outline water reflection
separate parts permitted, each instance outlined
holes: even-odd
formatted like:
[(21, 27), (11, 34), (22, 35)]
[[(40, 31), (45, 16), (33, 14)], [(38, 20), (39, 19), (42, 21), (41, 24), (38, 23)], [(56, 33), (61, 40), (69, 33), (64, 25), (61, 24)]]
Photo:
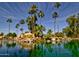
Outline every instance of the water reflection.
[[(23, 44), (19, 44), (18, 42), (5, 40), (2, 41), (1, 39), (0, 44), (0, 56), (11, 56), (9, 57), (13, 56), (17, 56), (15, 57), (21, 56), (21, 57), (25, 56), (29, 56), (30, 57), (31, 56), (32, 57), (36, 56), (34, 57), (64, 57), (68, 56), (66, 57), (71, 56), (79, 56), (79, 41), (77, 40), (73, 40), (67, 43), (68, 42), (64, 43), (59, 43), (55, 44), (49, 43), (44, 43), (34, 44), (36, 43), (29, 45), (25, 43)], [(33, 49), (27, 49), (31, 47)]]
[(70, 41), (70, 42), (65, 44), (64, 46), (66, 49), (70, 49), (68, 50), (72, 52), (72, 56), (76, 56), (74, 57), (78, 56), (79, 58), (79, 40), (74, 40)]

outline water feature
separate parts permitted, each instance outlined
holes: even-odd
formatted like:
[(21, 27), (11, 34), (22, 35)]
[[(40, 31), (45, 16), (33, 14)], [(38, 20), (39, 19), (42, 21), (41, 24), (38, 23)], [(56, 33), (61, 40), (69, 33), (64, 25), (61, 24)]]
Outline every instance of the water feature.
[(54, 45), (50, 43), (48, 44), (39, 44), (34, 47), (34, 49), (31, 49), (31, 50), (23, 48), (16, 42), (9, 43), (8, 41), (3, 40), (2, 42), (1, 40), (0, 47), (0, 57), (4, 56), (3, 57), (5, 56), (10, 57), (14, 56), (12, 57), (68, 57), (75, 56), (79, 56), (79, 41), (74, 41), (76, 40), (66, 43), (56, 44)]

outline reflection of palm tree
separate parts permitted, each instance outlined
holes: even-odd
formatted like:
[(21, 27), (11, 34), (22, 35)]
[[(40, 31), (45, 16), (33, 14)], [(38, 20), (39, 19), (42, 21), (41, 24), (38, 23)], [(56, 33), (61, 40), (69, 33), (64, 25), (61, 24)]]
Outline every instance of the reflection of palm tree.
[(7, 53), (8, 53), (8, 49), (12, 47), (15, 47), (16, 45), (16, 43), (12, 42), (13, 43), (8, 43), (7, 41), (6, 45), (7, 49)]
[(0, 43), (0, 49), (2, 46), (2, 40)]
[(53, 52), (52, 45), (51, 43), (47, 43), (49, 44), (45, 44), (45, 46), (48, 51), (51, 55), (48, 56), (51, 56), (52, 54), (52, 50)]
[(7, 42), (6, 45), (7, 49), (7, 53), (8, 55), (8, 50), (10, 46)]
[(10, 23), (12, 23), (12, 21), (13, 20), (9, 19), (7, 21), (9, 24), (9, 34), (10, 32)]

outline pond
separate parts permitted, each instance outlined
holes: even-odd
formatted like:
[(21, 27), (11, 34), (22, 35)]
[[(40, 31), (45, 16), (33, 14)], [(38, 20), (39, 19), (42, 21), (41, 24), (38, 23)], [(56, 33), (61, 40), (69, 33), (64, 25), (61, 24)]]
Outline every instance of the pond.
[(77, 40), (72, 40), (71, 42), (58, 44), (50, 44), (52, 43), (47, 44), (43, 43), (45, 44), (41, 44), (35, 45), (34, 49), (31, 49), (31, 50), (23, 48), (16, 42), (9, 43), (8, 41), (4, 40), (2, 41), (0, 41), (1, 42), (0, 45), (0, 57), (78, 57), (79, 55), (79, 41)]

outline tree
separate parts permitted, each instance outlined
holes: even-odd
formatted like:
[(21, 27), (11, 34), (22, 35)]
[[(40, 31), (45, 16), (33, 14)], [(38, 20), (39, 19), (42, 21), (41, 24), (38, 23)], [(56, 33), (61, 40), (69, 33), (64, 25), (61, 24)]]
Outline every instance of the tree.
[(65, 36), (72, 37), (73, 33), (70, 27), (68, 25), (67, 27), (63, 29), (63, 32)]
[[(55, 20), (54, 21), (54, 33), (56, 29), (56, 27), (57, 20), (56, 19), (59, 15), (57, 11), (55, 11), (52, 15), (52, 16)], [(61, 3), (60, 2), (56, 2), (54, 5), (54, 7), (58, 9), (61, 5)], [(57, 25), (58, 33), (59, 31), (59, 25)]]
[(26, 20), (28, 26), (28, 30), (29, 28), (31, 32), (33, 33), (37, 32), (35, 30), (35, 25), (37, 24), (36, 21), (38, 20), (37, 17), (37, 16), (42, 17), (44, 16), (44, 14), (41, 10), (40, 11), (34, 3), (31, 8), (30, 8), (28, 13), (32, 15), (30, 16), (28, 16)]
[(45, 31), (45, 30), (44, 26), (36, 24), (34, 30), (35, 28), (35, 36), (39, 36), (43, 37), (43, 31)]
[(12, 19), (9, 18), (6, 22), (10, 23), (9, 24), (9, 34), (10, 32), (10, 24), (12, 23)]
[(56, 12), (55, 11), (52, 15), (52, 16), (54, 19), (54, 32), (55, 34), (56, 26), (56, 18), (58, 17), (58, 13)]
[(72, 16), (68, 17), (70, 18), (66, 18), (68, 19), (66, 20), (69, 25), (69, 26), (72, 30), (73, 34), (76, 35), (77, 34), (76, 30), (77, 32), (77, 25), (78, 19), (76, 17)]
[(1, 35), (3, 40), (4, 33), (2, 32), (1, 31), (0, 35), (0, 37)]
[(25, 24), (25, 22), (22, 18), (20, 21), (20, 24)]
[[(17, 31), (18, 32), (18, 29), (20, 25), (19, 24), (16, 24), (15, 28), (16, 27)], [(18, 33), (17, 33), (18, 34)]]
[(61, 32), (57, 32), (54, 34), (58, 37), (64, 37), (64, 34)]
[(79, 21), (77, 17), (73, 15), (73, 16), (68, 17), (66, 21), (68, 24), (68, 26), (62, 30), (64, 31), (62, 32), (66, 32), (64, 33), (69, 37), (77, 37), (77, 36), (79, 33), (78, 21)]
[(20, 28), (20, 30), (23, 34), (23, 28)]
[(45, 36), (44, 35), (45, 40), (51, 40), (52, 36), (53, 36), (52, 31), (50, 28)]
[(44, 18), (44, 13), (41, 11), (39, 11), (38, 16), (42, 18), (43, 16)]
[(31, 16), (27, 17), (26, 23), (27, 21), (28, 28), (33, 34), (34, 32), (34, 27), (36, 23), (37, 19), (36, 15)]
[(36, 5), (34, 3), (31, 8), (30, 8), (28, 13), (31, 14), (35, 14), (37, 11), (38, 10)]
[(2, 32), (1, 31), (0, 36), (3, 36), (5, 34)]
[(61, 4), (60, 2), (56, 2), (54, 5), (54, 7), (58, 8), (62, 5)]
[(12, 36), (15, 37), (18, 35), (16, 33), (12, 33)]
[(17, 36), (16, 33), (9, 33), (5, 36), (8, 37), (12, 37), (13, 38)]

